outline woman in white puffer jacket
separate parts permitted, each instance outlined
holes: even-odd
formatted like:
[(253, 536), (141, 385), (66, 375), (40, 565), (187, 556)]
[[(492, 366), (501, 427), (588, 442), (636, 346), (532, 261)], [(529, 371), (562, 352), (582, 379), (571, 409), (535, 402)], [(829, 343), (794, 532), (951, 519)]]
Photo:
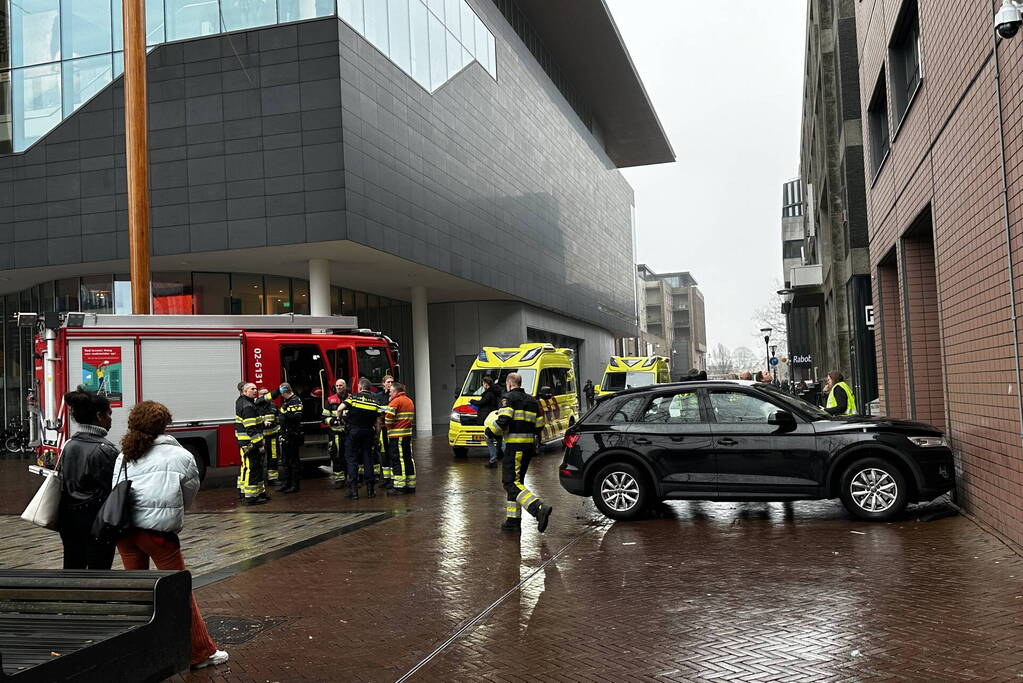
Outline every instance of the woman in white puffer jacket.
[[(116, 543), (125, 569), (149, 569), (151, 559), (159, 570), (185, 570), (178, 533), (183, 526), (185, 509), (190, 505), (199, 487), (199, 476), (193, 456), (164, 431), (172, 419), (165, 405), (151, 401), (143, 401), (133, 406), (128, 419), (128, 431), (122, 439), (122, 451), (114, 465), (113, 485), (126, 476), (131, 482), (130, 495), (133, 529)], [(210, 637), (193, 595), (191, 602), (191, 663), (193, 668), (222, 664), (228, 660), (228, 654), (218, 649)]]

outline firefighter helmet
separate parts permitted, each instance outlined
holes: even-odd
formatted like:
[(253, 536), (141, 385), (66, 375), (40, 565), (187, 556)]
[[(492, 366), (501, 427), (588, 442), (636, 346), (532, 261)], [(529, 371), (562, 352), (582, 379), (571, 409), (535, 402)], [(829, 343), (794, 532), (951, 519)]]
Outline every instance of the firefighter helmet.
[(500, 417), (497, 411), (493, 411), (485, 418), (484, 423), (485, 427), (496, 437), (503, 436), (504, 432), (502, 428), (498, 424), (498, 418)]

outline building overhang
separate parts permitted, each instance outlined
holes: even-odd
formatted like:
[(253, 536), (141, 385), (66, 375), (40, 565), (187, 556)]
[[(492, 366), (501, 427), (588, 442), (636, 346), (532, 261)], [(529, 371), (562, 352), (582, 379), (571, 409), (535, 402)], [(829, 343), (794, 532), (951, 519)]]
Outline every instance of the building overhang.
[(588, 104), (601, 131), (608, 156), (620, 168), (674, 162), (675, 154), (604, 0), (515, 0), (518, 6), (527, 17), (559, 67), (580, 97)]

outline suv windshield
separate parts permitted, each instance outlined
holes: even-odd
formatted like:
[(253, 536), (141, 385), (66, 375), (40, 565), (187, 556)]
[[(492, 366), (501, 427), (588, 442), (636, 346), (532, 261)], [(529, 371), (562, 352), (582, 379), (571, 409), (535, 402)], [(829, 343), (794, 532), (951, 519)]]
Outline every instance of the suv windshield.
[(648, 386), (655, 383), (655, 376), (654, 372), (639, 371), (637, 372), (607, 372), (604, 376), (600, 389), (603, 391), (615, 392), (630, 388)]
[(488, 375), (494, 379), (498, 387), (504, 389), (507, 375), (513, 372), (518, 372), (522, 377), (522, 387), (527, 394), (533, 395), (535, 390), (536, 369), (493, 368), (491, 369), (480, 369), (470, 370), (461, 391), (461, 396), (481, 396), (483, 389), (482, 382), (484, 377)]
[(774, 399), (783, 403), (787, 406), (813, 419), (831, 419), (835, 417), (829, 414), (821, 408), (768, 384), (757, 384), (757, 388), (768, 394)]

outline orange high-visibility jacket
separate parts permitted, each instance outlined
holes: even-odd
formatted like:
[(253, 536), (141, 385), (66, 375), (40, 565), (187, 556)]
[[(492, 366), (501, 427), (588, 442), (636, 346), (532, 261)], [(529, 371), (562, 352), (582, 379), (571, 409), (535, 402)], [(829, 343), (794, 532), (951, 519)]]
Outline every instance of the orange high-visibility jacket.
[(412, 427), (415, 414), (414, 402), (403, 392), (396, 395), (389, 403), (385, 416), (385, 424), (388, 439), (407, 437), (412, 436)]

